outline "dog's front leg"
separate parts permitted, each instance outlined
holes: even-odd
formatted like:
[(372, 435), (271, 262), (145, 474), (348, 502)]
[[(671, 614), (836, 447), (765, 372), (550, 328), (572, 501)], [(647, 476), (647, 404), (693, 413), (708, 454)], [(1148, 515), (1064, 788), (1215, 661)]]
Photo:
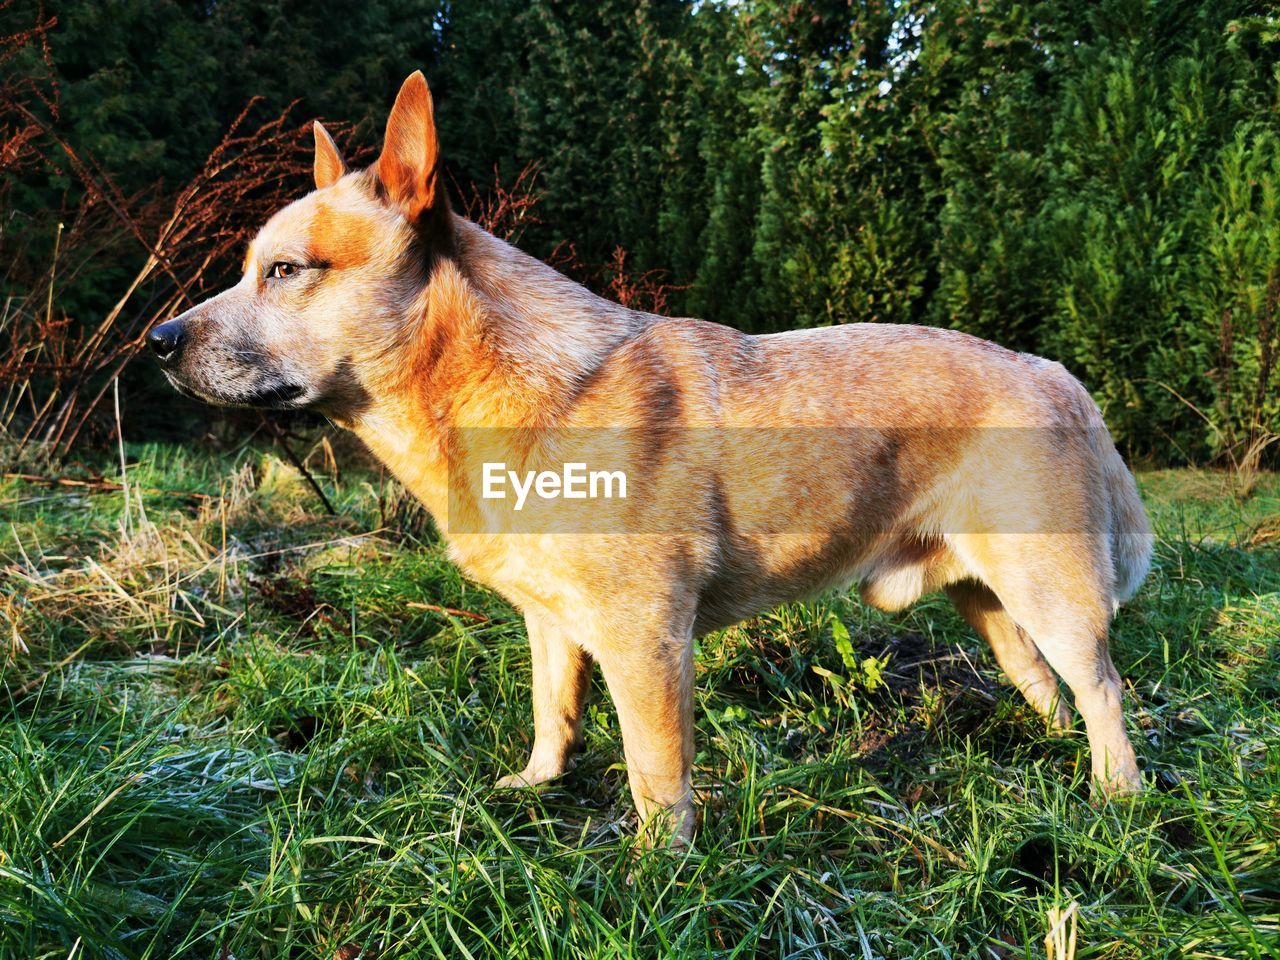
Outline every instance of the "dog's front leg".
[(502, 789), (532, 786), (554, 779), (566, 771), (571, 755), (581, 744), (581, 720), (592, 667), (591, 657), (556, 620), (536, 613), (530, 613), (525, 617), (532, 655), (532, 693), (534, 724), (534, 744), (528, 762), (522, 772), (502, 777), (495, 786)]
[(601, 667), (618, 715), (631, 789), (638, 813), (643, 837), (651, 843), (669, 833), (678, 844), (691, 841), (694, 827), (691, 775), (694, 752), (692, 683), (693, 679), (692, 638), (687, 634), (614, 646), (600, 652)]

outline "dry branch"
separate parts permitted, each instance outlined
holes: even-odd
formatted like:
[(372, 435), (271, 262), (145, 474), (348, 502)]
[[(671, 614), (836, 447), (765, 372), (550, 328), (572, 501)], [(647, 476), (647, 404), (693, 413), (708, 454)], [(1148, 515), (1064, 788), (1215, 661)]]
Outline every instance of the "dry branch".
[[(252, 232), (276, 210), (308, 187), (312, 155), (311, 124), (294, 120), (294, 104), (263, 120), (261, 99), (250, 100), (191, 181), (174, 194), (157, 187), (133, 196), (126, 195), (103, 168), (60, 133), (57, 88), (46, 36), (56, 22), (41, 10), (31, 28), (0, 39), (0, 64), (6, 64), (21, 51), (38, 43), (45, 75), (15, 76), (0, 82), (0, 184), (9, 183), (12, 172), (41, 164), (71, 177), (78, 186), (72, 207), (54, 212), (58, 241), (53, 261), (40, 276), (23, 276), (10, 264), (4, 278), (8, 295), (0, 321), (0, 433), (17, 438), (17, 455), (29, 443), (39, 442), (50, 457), (65, 457), (96, 416), (110, 383), (140, 351), (146, 329), (200, 300), (237, 273), (241, 253)], [(57, 309), (56, 283), (71, 282), (81, 267), (104, 254), (134, 262), (135, 275), (113, 307), (100, 320), (68, 316)], [(343, 140), (350, 125), (335, 123), (328, 128)], [(0, 185), (0, 216), (6, 212), (5, 191)], [(13, 0), (0, 0), (1, 11)]]
[[(2, 472), (0, 479), (10, 479), (45, 485), (78, 488), (90, 493), (124, 492), (125, 488), (122, 484), (99, 477), (81, 479), (65, 477), (48, 477), (36, 474), (17, 472)], [(210, 495), (192, 491), (178, 491), (130, 485), (130, 489), (150, 495), (163, 496), (185, 499), (204, 500), (215, 499)]]
[(417, 602), (408, 602), (404, 605), (410, 608), (446, 614), (478, 622), (488, 622), (492, 619), (485, 615), (465, 610), (440, 605)]

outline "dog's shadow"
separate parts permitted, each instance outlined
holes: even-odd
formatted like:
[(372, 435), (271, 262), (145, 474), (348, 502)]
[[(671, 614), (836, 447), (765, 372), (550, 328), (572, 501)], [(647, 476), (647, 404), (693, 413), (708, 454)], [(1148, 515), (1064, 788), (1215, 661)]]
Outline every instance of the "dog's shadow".
[[(1002, 714), (1012, 714), (1014, 726), (1034, 731), (1034, 713), (1011, 685), (999, 683), (993, 662), (974, 653), (981, 643), (973, 636), (971, 647), (938, 639), (910, 629), (881, 629), (858, 639), (859, 654), (885, 664), (872, 690), (836, 672), (844, 669), (828, 634), (815, 629), (798, 638), (760, 627), (759, 619), (710, 639), (699, 673), (694, 784), (705, 822), (731, 817), (745, 795), (762, 792), (777, 801), (812, 790), (817, 800), (833, 785), (846, 785), (865, 776), (895, 784), (905, 803), (915, 804), (929, 797), (914, 775), (946, 754), (945, 744), (965, 739)], [(538, 790), (495, 794), (498, 804), (534, 805), (564, 843), (577, 843), (589, 819), (602, 839), (634, 828), (626, 775), (607, 692), (597, 677), (588, 710), (587, 745), (570, 772)]]

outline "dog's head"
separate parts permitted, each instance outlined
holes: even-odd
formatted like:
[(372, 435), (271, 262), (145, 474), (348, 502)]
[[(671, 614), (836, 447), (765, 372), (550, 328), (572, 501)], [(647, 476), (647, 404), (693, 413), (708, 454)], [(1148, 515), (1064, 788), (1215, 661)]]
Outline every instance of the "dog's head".
[(438, 182), (438, 151), (431, 96), (423, 75), (417, 71), (403, 84), (389, 118), (381, 157), (367, 169), (350, 173), (330, 136), (316, 122), (315, 191), (276, 213), (249, 245), (238, 284), (149, 331), (147, 340), (171, 383), (179, 390), (218, 405), (296, 409), (312, 406), (341, 417), (368, 394), (360, 377), (413, 333), (405, 328), (414, 305), (422, 295), (432, 259), (448, 248), (451, 216), (443, 188)]

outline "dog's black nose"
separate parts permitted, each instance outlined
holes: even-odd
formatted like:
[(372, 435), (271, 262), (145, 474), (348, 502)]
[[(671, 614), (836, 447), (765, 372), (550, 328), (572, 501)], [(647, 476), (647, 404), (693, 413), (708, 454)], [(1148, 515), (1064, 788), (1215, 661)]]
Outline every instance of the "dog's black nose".
[(146, 341), (161, 363), (166, 364), (176, 362), (181, 350), (184, 334), (183, 326), (180, 319), (174, 319), (158, 325), (150, 330), (146, 336)]

